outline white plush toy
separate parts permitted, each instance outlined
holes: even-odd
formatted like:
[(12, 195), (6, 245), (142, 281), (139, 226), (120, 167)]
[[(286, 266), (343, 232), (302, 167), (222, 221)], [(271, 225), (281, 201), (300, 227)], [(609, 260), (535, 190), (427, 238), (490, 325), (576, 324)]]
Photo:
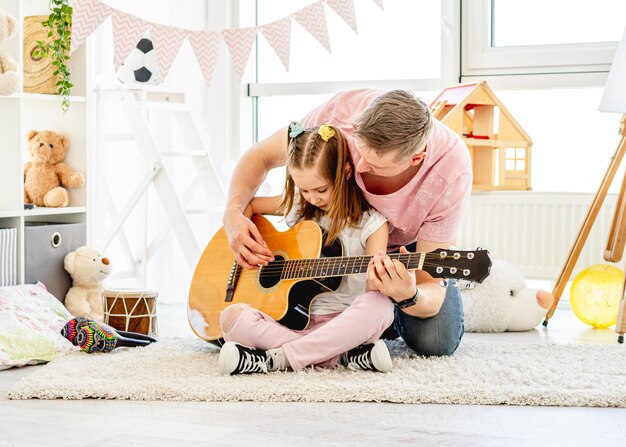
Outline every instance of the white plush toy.
[(112, 267), (108, 258), (104, 257), (98, 249), (86, 246), (82, 246), (67, 255), (64, 260), (64, 266), (73, 279), (73, 286), (65, 296), (65, 307), (75, 316), (80, 316), (103, 322), (104, 312), (102, 298), (103, 290), (102, 281), (110, 274)]
[[(19, 84), (18, 67), (14, 58), (4, 49), (0, 47), (0, 95), (5, 96), (13, 94), (18, 90)], [(17, 34), (17, 20), (12, 16), (0, 11), (0, 44)]]
[(490, 275), (480, 284), (476, 284), (473, 289), (461, 289), (461, 293), (464, 307), (465, 327), (466, 332), (486, 332), (527, 331), (538, 325), (555, 300), (552, 294), (546, 291), (527, 288), (525, 280), (521, 273), (513, 266), (501, 260), (494, 260), (491, 269)]

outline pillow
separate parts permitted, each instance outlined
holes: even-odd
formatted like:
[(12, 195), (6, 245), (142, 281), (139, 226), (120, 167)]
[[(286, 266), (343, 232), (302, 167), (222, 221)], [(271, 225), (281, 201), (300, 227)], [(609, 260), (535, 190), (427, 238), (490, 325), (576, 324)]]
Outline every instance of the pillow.
[(66, 353), (79, 350), (60, 334), (61, 328), (73, 317), (57, 299), (47, 291), (42, 283), (36, 284), (15, 286), (11, 287), (0, 287), (0, 370), (16, 366), (22, 366), (46, 362), (51, 360), (61, 353)]

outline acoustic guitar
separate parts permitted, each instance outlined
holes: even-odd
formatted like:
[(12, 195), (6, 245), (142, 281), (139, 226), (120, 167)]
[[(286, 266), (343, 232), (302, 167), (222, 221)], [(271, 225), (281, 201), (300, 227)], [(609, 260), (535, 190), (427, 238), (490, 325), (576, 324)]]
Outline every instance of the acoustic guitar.
[[(337, 290), (343, 276), (366, 273), (371, 256), (343, 256), (343, 249), (339, 241), (328, 247), (323, 247), (323, 229), (314, 221), (303, 221), (283, 232), (277, 230), (270, 221), (260, 215), (254, 215), (252, 219), (275, 258), (268, 265), (256, 270), (245, 269), (237, 264), (223, 227), (214, 235), (201, 256), (193, 276), (188, 299), (188, 320), (193, 331), (202, 339), (221, 345), (220, 313), (230, 304), (245, 303), (269, 315), (283, 325), (294, 330), (303, 330), (309, 323), (309, 311), (312, 302), (320, 293)], [(481, 282), (489, 275), (491, 261), (488, 250), (466, 251), (440, 249), (427, 253), (390, 254), (391, 258), (399, 260), (410, 270), (423, 270), (435, 278), (460, 279), (468, 281)]]

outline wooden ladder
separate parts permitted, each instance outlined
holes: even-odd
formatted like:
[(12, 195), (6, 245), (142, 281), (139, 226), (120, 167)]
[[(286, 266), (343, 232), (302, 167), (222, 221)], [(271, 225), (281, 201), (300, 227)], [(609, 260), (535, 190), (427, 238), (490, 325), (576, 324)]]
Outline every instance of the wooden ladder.
[[(185, 100), (185, 93), (146, 90), (142, 89), (98, 90), (99, 101), (111, 100), (119, 104), (131, 130), (129, 134), (101, 134), (98, 138), (112, 141), (133, 140), (146, 163), (145, 172), (135, 189), (127, 196), (125, 203), (119, 211), (109, 191), (105, 188), (104, 194), (107, 207), (112, 220), (101, 247), (105, 250), (118, 237), (126, 257), (136, 264), (132, 249), (124, 230), (124, 225), (130, 215), (140, 204), (148, 189), (152, 184), (169, 221), (169, 225), (162, 226), (152, 241), (146, 241), (143, 268), (166, 238), (169, 231), (173, 231), (188, 266), (193, 271), (201, 254), (201, 250), (190, 224), (189, 217), (193, 214), (208, 214), (214, 217), (223, 213), (226, 200), (226, 188), (208, 150), (208, 144), (204, 141), (192, 114)], [(174, 149), (160, 147), (148, 121), (147, 112), (163, 112), (172, 119), (180, 131), (185, 147)], [(173, 157), (183, 157), (190, 160), (195, 176), (183, 194), (177, 193), (173, 176), (166, 168), (164, 160)], [(190, 208), (189, 203), (199, 188), (205, 192), (207, 206), (200, 208)]]

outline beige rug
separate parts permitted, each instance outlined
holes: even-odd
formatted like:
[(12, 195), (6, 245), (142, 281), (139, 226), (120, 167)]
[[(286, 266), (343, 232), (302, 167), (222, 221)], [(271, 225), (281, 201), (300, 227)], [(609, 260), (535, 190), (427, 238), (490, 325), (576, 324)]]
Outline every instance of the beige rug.
[(288, 372), (241, 376), (221, 376), (217, 374), (217, 349), (199, 339), (165, 338), (146, 348), (119, 349), (107, 354), (72, 353), (39, 368), (16, 384), (9, 394), (9, 399), (81, 399), (88, 398), (137, 400), (306, 402), (374, 402), (507, 405), (626, 407), (626, 345), (577, 345), (498, 343), (465, 341), (454, 356), (447, 358), (424, 358), (412, 355), (402, 341), (387, 342), (393, 354), (394, 370), (387, 374), (351, 371), (341, 367), (334, 369), (309, 369), (298, 373)]

